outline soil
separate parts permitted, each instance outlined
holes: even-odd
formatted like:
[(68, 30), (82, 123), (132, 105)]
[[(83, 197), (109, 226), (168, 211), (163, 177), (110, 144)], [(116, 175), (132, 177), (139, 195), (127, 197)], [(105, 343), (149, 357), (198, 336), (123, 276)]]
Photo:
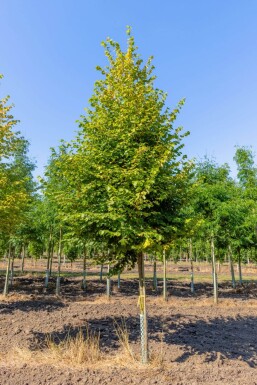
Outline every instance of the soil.
[[(56, 365), (19, 359), (9, 354), (15, 346), (35, 352), (46, 347), (46, 338), (50, 335), (57, 342), (63, 340), (67, 334), (73, 335), (88, 328), (93, 332), (100, 333), (101, 350), (107, 355), (118, 355), (122, 350), (115, 331), (116, 325), (125, 321), (129, 333), (131, 347), (137, 353), (140, 348), (139, 311), (137, 306), (138, 284), (137, 279), (122, 280), (120, 291), (114, 281), (112, 286), (113, 292), (110, 301), (105, 295), (105, 283), (92, 279), (88, 281), (86, 293), (82, 291), (79, 278), (64, 278), (61, 283), (62, 291), (61, 298), (54, 295), (54, 281), (52, 277), (47, 292), (43, 289), (44, 281), (42, 277), (23, 277), (15, 278), (12, 290), (7, 299), (1, 298), (0, 307), (0, 385), (67, 385), (102, 384), (123, 385), (131, 384), (150, 385), (155, 384), (162, 385), (207, 384), (252, 385), (257, 384), (257, 287), (255, 283), (249, 283), (235, 289), (225, 283), (220, 286), (220, 300), (218, 305), (214, 305), (212, 299), (212, 288), (210, 284), (195, 284), (195, 295), (191, 294), (189, 285), (178, 281), (169, 281), (169, 299), (166, 303), (161, 296), (161, 281), (157, 294), (152, 288), (151, 281), (147, 282), (147, 298), (150, 353), (154, 361), (149, 366), (126, 362), (106, 365), (102, 363), (78, 367)], [(0, 291), (3, 286), (3, 279), (0, 279)]]

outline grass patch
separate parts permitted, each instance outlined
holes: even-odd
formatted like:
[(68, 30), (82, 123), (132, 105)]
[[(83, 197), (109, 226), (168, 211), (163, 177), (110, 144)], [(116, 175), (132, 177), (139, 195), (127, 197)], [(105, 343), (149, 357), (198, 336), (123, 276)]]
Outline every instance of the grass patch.
[(92, 364), (97, 362), (102, 359), (102, 355), (100, 349), (100, 339), (99, 335), (92, 334), (87, 327), (85, 336), (81, 330), (77, 333), (75, 337), (70, 336), (68, 333), (64, 340), (56, 342), (54, 340), (51, 336), (47, 338), (47, 349), (42, 353), (51, 360), (49, 361), (60, 362), (74, 366), (86, 364)]

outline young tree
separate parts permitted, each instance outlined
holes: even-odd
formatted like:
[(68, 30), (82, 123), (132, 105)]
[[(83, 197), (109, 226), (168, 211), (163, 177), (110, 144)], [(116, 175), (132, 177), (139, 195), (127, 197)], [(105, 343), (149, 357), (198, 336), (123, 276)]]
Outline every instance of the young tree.
[[(27, 209), (31, 201), (35, 187), (32, 176), (34, 165), (27, 156), (28, 148), (28, 142), (21, 136), (19, 132), (15, 132), (14, 128), (17, 122), (13, 117), (10, 112), (12, 105), (7, 105), (9, 97), (0, 100), (0, 219), (0, 238), (9, 239), (14, 235), (17, 228), (21, 223), (24, 218)], [(8, 291), (11, 251), (11, 244), (9, 247), (8, 260), (4, 293), (6, 295)]]
[(59, 202), (66, 213), (66, 220), (83, 230), (86, 236), (103, 243), (108, 251), (108, 262), (113, 266), (112, 271), (122, 271), (125, 266), (138, 263), (139, 277), (139, 292), (140, 316), (142, 335), (142, 360), (145, 364), (148, 359), (146, 303), (143, 253), (152, 249), (155, 245), (169, 242), (179, 223), (177, 216), (186, 198), (186, 187), (190, 166), (181, 152), (183, 145), (181, 141), (186, 134), (181, 134), (181, 128), (174, 129), (173, 124), (184, 102), (182, 100), (176, 109), (172, 111), (165, 107), (166, 94), (154, 87), (153, 67), (150, 58), (145, 65), (137, 52), (133, 37), (128, 29), (128, 49), (123, 53), (119, 44), (110, 39), (103, 43), (109, 64), (106, 68), (97, 68), (104, 77), (95, 83), (94, 93), (90, 100), (90, 108), (80, 122), (80, 132), (69, 153), (65, 153), (59, 160), (61, 175), (66, 181), (66, 190), (62, 195), (58, 195)]
[(237, 147), (234, 159), (237, 165), (238, 173), (237, 175), (240, 185), (245, 188), (251, 188), (255, 187), (256, 190), (257, 186), (257, 169), (254, 163), (254, 155), (252, 149), (247, 147), (241, 146), (243, 147)]

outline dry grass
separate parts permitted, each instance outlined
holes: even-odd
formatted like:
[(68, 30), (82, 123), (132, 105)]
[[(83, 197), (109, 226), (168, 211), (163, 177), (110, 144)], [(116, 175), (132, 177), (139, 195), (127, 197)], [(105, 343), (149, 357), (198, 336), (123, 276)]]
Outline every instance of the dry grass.
[(136, 360), (135, 354), (133, 350), (129, 341), (129, 333), (126, 324), (125, 319), (123, 319), (121, 325), (116, 322), (115, 323), (115, 331), (118, 338), (119, 343), (122, 348), (122, 350), (121, 354), (119, 358), (121, 358), (121, 363), (123, 362), (126, 364), (130, 363), (134, 363)]
[(42, 353), (51, 361), (60, 362), (68, 364), (73, 366), (96, 363), (102, 359), (102, 355), (100, 349), (100, 336), (95, 334), (90, 333), (87, 327), (85, 336), (81, 330), (77, 333), (75, 337), (73, 337), (68, 334), (65, 339), (57, 342), (54, 341), (52, 337), (47, 337), (47, 349)]
[[(100, 336), (92, 333), (87, 328), (84, 334), (81, 329), (74, 337), (69, 334), (62, 340), (56, 341), (53, 337), (49, 336), (46, 340), (46, 347), (42, 350), (33, 351), (27, 348), (16, 347), (7, 354), (0, 356), (0, 363), (6, 365), (15, 365), (19, 366), (25, 363), (31, 365), (52, 365), (58, 367), (72, 367), (76, 368), (94, 367), (109, 368), (114, 366), (146, 369), (146, 365), (141, 363), (140, 354), (135, 352), (129, 340), (129, 333), (124, 319), (121, 324), (115, 323), (115, 329), (121, 349), (115, 355), (111, 354), (104, 354), (100, 349)], [(158, 353), (150, 353), (148, 368), (154, 369), (162, 367), (164, 362), (163, 343)]]
[(104, 360), (103, 354), (100, 350), (100, 346), (99, 335), (91, 334), (87, 328), (85, 336), (81, 329), (74, 338), (68, 333), (66, 337), (62, 340), (55, 342), (51, 336), (46, 339), (46, 348), (42, 350), (32, 351), (27, 348), (16, 347), (11, 351), (3, 356), (0, 356), (0, 362), (6, 364), (11, 363), (11, 365), (15, 364), (19, 365), (24, 363), (34, 365), (44, 364), (57, 366), (58, 367), (78, 367), (93, 366), (97, 365)]
[[(115, 321), (115, 331), (118, 338), (119, 343), (122, 349), (120, 353), (113, 358), (110, 363), (113, 364), (113, 359), (117, 366), (123, 366), (131, 368), (139, 368), (143, 369), (146, 368), (146, 365), (141, 363), (141, 359), (140, 354), (135, 352), (129, 340), (129, 333), (126, 324), (125, 319), (123, 319), (120, 325)], [(163, 333), (161, 339), (161, 347), (158, 353), (151, 352), (151, 348), (150, 350), (149, 361), (147, 365), (148, 368), (154, 369), (158, 368), (162, 368), (164, 364), (163, 339)]]

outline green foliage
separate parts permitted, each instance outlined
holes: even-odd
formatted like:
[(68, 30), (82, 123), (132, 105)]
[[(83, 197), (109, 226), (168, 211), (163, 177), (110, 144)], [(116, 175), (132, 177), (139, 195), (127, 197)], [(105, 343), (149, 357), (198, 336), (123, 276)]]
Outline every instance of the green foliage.
[(237, 175), (241, 186), (246, 187), (257, 187), (257, 169), (254, 164), (254, 155), (251, 149), (252, 148), (242, 147), (237, 147), (234, 159), (237, 165), (238, 170), (238, 174)]
[(166, 94), (162, 91), (154, 88), (153, 66), (151, 57), (145, 65), (137, 52), (134, 39), (128, 30), (128, 46), (126, 52), (122, 51), (119, 44), (110, 39), (103, 43), (109, 64), (106, 68), (97, 68), (104, 77), (95, 83), (95, 87), (86, 116), (81, 118), (79, 135), (70, 146), (61, 146), (59, 153), (55, 155), (54, 166), (48, 169), (52, 178), (62, 184), (62, 189), (52, 190), (54, 198), (62, 209), (62, 218), (79, 234), (86, 239), (102, 243), (109, 251), (108, 259), (117, 264), (120, 269), (127, 265), (133, 265), (139, 252), (153, 249), (155, 245), (168, 243), (182, 222), (178, 219), (181, 207), (186, 199), (186, 188), (189, 176), (190, 165), (182, 154), (182, 139), (188, 133), (182, 134), (180, 128), (174, 128), (173, 124), (184, 102), (180, 102), (175, 110), (171, 111), (165, 107)]
[(28, 142), (21, 136), (19, 132), (15, 132), (14, 128), (17, 122), (10, 113), (12, 105), (7, 105), (9, 97), (0, 100), (0, 215), (1, 219), (0, 224), (0, 236), (10, 235), (14, 233), (16, 228), (22, 221), (25, 212), (31, 201), (35, 187), (32, 177), (32, 172), (34, 168), (34, 164), (30, 160), (27, 155), (28, 149)]

